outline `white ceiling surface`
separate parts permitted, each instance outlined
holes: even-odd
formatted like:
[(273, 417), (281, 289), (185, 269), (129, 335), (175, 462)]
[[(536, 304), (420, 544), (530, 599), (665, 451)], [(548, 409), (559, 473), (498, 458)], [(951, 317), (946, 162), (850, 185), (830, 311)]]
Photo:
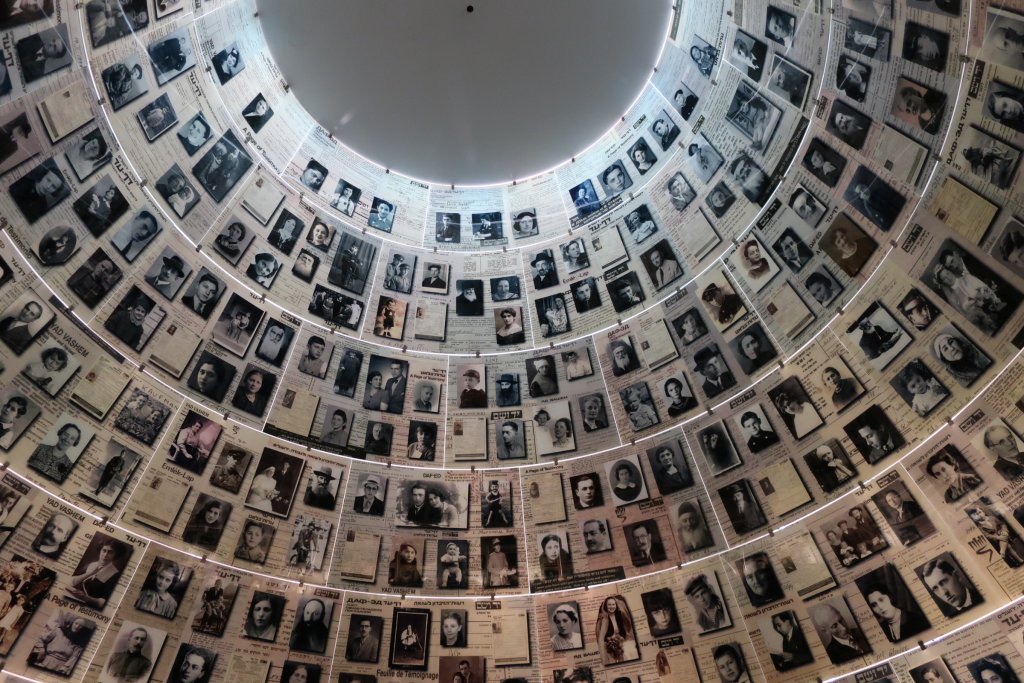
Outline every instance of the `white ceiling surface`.
[(671, 6), (667, 0), (473, 0), (474, 12), (467, 12), (468, 0), (259, 0), (260, 19), (274, 59), (296, 96), (309, 113), (348, 147), (375, 162), (415, 178), (442, 183), (485, 184), (524, 178), (554, 167), (590, 146), (622, 116), (646, 84), (665, 40)]

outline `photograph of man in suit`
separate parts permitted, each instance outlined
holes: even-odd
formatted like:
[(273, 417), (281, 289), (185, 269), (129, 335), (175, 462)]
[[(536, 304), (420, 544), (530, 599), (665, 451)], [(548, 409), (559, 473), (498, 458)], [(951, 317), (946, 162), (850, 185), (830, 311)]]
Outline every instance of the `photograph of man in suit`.
[(42, 318), (44, 310), (40, 302), (33, 300), (29, 300), (20, 309), (16, 315), (11, 313), (0, 319), (0, 338), (16, 355), (21, 355), (27, 348), (41, 328), (35, 324)]
[(163, 256), (158, 270), (154, 273), (145, 276), (144, 280), (166, 298), (171, 299), (177, 291), (186, 273), (186, 267), (183, 260), (176, 253), (169, 256)]
[(384, 500), (378, 497), (378, 493), (383, 489), (380, 477), (373, 475), (368, 475), (362, 483), (363, 495), (357, 496), (354, 501), (354, 511), (358, 513), (376, 516), (383, 516), (385, 507)]
[(220, 283), (216, 277), (209, 273), (202, 273), (194, 285), (192, 293), (184, 295), (182, 302), (191, 310), (205, 319), (209, 317), (217, 302)]
[(945, 553), (918, 568), (918, 573), (922, 581), (928, 589), (940, 610), (946, 617), (954, 617), (982, 603), (983, 599), (980, 593), (966, 576), (949, 553)]
[(871, 648), (860, 629), (847, 623), (846, 618), (832, 605), (828, 603), (816, 606), (811, 609), (811, 616), (823, 640), (828, 639), (825, 650), (833, 664), (838, 665), (871, 653)]
[(50, 29), (28, 36), (17, 42), (16, 49), (26, 83), (29, 83), (70, 64), (71, 60), (69, 56), (66, 42), (57, 29)]

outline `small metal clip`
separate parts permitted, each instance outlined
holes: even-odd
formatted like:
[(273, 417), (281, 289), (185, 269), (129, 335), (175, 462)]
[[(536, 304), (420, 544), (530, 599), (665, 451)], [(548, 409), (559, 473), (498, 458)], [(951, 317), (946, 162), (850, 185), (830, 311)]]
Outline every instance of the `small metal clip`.
[(471, 473), (474, 473), (475, 475), (476, 469), (475, 465), (471, 465)]
[(867, 487), (866, 486), (862, 480), (858, 480), (858, 484), (862, 491), (866, 491)]
[(402, 348), (402, 352), (405, 353), (407, 352), (408, 348), (408, 346), (407, 345), (403, 345)]
[(923, 651), (927, 649), (925, 644), (923, 640), (919, 640), (918, 643), (919, 648)]
[(202, 563), (206, 563), (208, 559), (208, 555), (207, 554), (203, 554), (200, 559), (201, 564)]

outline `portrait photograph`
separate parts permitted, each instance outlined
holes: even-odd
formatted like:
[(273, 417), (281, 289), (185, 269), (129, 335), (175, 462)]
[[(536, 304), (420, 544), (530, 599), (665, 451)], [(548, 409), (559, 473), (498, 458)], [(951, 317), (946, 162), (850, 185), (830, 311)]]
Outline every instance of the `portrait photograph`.
[[(668, 439), (646, 450), (646, 455), (660, 495), (669, 495), (693, 486), (694, 481), (685, 454), (685, 450), (681, 441), (674, 439)], [(617, 482), (617, 478), (611, 481)]]
[[(903, 59), (939, 73), (945, 72), (949, 51), (949, 35), (947, 34), (914, 22), (907, 22), (905, 25), (902, 52)], [(1019, 47), (1017, 53), (1018, 68), (1024, 67), (1024, 59), (1020, 55)], [(986, 52), (987, 43), (983, 48), (982, 53)], [(1013, 55), (1008, 50), (1003, 55)], [(1024, 28), (1020, 23), (1019, 27)]]
[(596, 278), (591, 277), (587, 277), (572, 283), (570, 286), (570, 291), (577, 314), (600, 308), (602, 304), (601, 296), (598, 290)]
[(262, 360), (279, 368), (287, 357), (295, 335), (295, 329), (274, 318), (270, 318), (267, 322), (256, 348), (255, 355)]
[(168, 313), (137, 286), (133, 284), (103, 324), (103, 328), (134, 351), (142, 351)]
[(882, 371), (912, 343), (912, 337), (884, 307), (877, 301), (870, 304), (846, 331), (846, 336), (850, 343), (860, 349), (867, 361), (878, 371)]
[(643, 253), (641, 257), (647, 273), (656, 289), (660, 290), (673, 283), (683, 276), (683, 270), (669, 240), (663, 239), (656, 243)]
[[(25, 110), (15, 111), (3, 116), (0, 120), (0, 175), (4, 174), (39, 154), (43, 150), (38, 131), (34, 129)], [(109, 162), (109, 148), (100, 148), (97, 142), (89, 147), (90, 156), (100, 154), (105, 151)], [(67, 157), (74, 170), (74, 163)], [(83, 176), (78, 180), (84, 180)]]
[(246, 106), (241, 112), (243, 119), (254, 132), (258, 134), (274, 115), (274, 111), (263, 94), (259, 92)]
[(890, 383), (904, 402), (920, 417), (925, 417), (929, 414), (950, 395), (950, 391), (936, 376), (933, 372), (920, 358), (912, 360), (900, 370)]
[(776, 671), (785, 672), (805, 665), (814, 661), (813, 653), (801, 627), (799, 618), (794, 611), (781, 611), (768, 616), (761, 617), (755, 621), (759, 626), (773, 666)]
[(763, 74), (768, 49), (766, 44), (743, 31), (737, 29), (729, 55), (729, 60), (743, 73), (753, 81), (758, 82)]
[[(654, 119), (649, 129), (652, 136), (657, 142), (663, 152), (667, 152), (678, 137), (680, 133), (679, 127), (675, 124), (671, 115), (667, 110), (662, 109), (658, 117)], [(631, 154), (631, 158), (636, 163), (635, 159)]]
[(134, 604), (135, 609), (167, 619), (174, 619), (187, 590), (192, 577), (192, 569), (167, 558), (156, 556), (153, 561)]
[[(0, 513), (4, 518), (4, 524), (0, 526), (0, 549), (15, 532), (30, 508), (30, 502), (27, 497), (23, 495), (24, 491), (16, 489), (0, 482)], [(64, 518), (63, 530), (54, 535), (52, 548), (61, 552), (69, 537), (65, 535), (65, 530), (77, 528), (77, 523), (61, 513), (54, 513), (50, 516)], [(38, 539), (32, 545), (35, 550), (39, 542)], [(8, 483), (14, 483), (11, 479)]]
[(641, 599), (648, 626), (651, 636), (658, 638), (683, 632), (672, 590), (668, 588), (663, 588), (647, 592), (641, 594)]
[[(82, 136), (79, 141), (65, 152), (65, 158), (79, 181), (83, 181), (111, 161), (112, 155), (109, 145), (100, 128), (95, 128)], [(0, 163), (0, 171), (4, 164)]]
[(186, 543), (192, 544), (215, 552), (233, 508), (232, 504), (205, 493), (199, 493), (182, 535), (182, 540)]
[[(437, 541), (437, 557), (436, 584), (438, 588), (446, 590), (466, 589), (469, 585), (468, 560), (469, 556), (469, 541), (445, 539)], [(451, 631), (456, 631), (453, 637), (457, 642), (460, 638), (464, 647), (466, 634), (464, 629), (456, 629), (454, 624), (445, 624), (442, 618), (442, 630), (441, 638), (443, 646)], [(465, 613), (458, 624), (464, 627), (465, 623)]]
[(931, 625), (894, 565), (886, 564), (856, 579), (857, 586), (879, 624), (882, 631), (888, 641), (895, 643), (915, 636), (929, 629)]
[(103, 70), (100, 77), (112, 108), (116, 111), (145, 94), (149, 92), (149, 83), (141, 60), (135, 55), (131, 55)]
[(224, 428), (218, 423), (193, 410), (188, 410), (181, 423), (181, 427), (168, 449), (168, 461), (196, 474), (202, 474)]
[(845, 450), (837, 440), (830, 439), (813, 451), (803, 456), (805, 462), (817, 482), (826, 493), (833, 491), (856, 476), (857, 471)]
[(749, 480), (741, 479), (717, 491), (735, 533), (740, 534), (750, 533), (768, 524), (760, 503)]
[(64, 676), (69, 677), (73, 674), (96, 629), (97, 623), (75, 612), (59, 609), (49, 619), (43, 629), (42, 635), (36, 640), (26, 658), (26, 663), (32, 667)]
[(426, 670), (428, 664), (430, 632), (432, 613), (431, 609), (422, 609), (395, 607), (393, 612), (388, 664), (392, 669), (417, 670)]
[(906, 548), (936, 533), (936, 528), (904, 482), (898, 477), (890, 480), (873, 495), (872, 499), (885, 520), (895, 533), (900, 543)]
[(406, 301), (382, 295), (378, 297), (378, 303), (374, 321), (373, 334), (378, 337), (403, 340), (404, 334), (407, 306)]
[(798, 377), (794, 376), (786, 379), (774, 388), (768, 390), (767, 394), (787, 429), (795, 440), (799, 440), (805, 437), (823, 425), (824, 423), (805, 388)]
[(253, 165), (253, 161), (232, 131), (228, 130), (199, 160), (192, 168), (192, 174), (200, 185), (208, 192), (215, 202), (221, 202)]
[(291, 271), (294, 276), (304, 282), (311, 283), (320, 265), (320, 257), (313, 253), (305, 249), (300, 249), (292, 266)]
[(987, 683), (997, 678), (1006, 683), (1021, 683), (1018, 675), (1010, 665), (1005, 656), (997, 652), (992, 652), (982, 658), (969, 663), (967, 667), (976, 683)]
[(273, 394), (279, 377), (249, 362), (242, 374), (242, 378), (238, 385), (232, 398), (232, 406), (250, 415), (257, 417), (262, 417)]
[(167, 631), (125, 619), (114, 639), (98, 680), (101, 683), (120, 683), (127, 680), (147, 681), (167, 639)]
[(191, 43), (188, 27), (185, 26), (149, 44), (147, 48), (158, 85), (162, 86), (195, 66), (195, 56)]
[[(33, 451), (26, 463), (29, 467), (48, 479), (62, 485), (73, 468), (90, 443), (96, 432), (92, 426), (81, 418), (72, 417), (69, 412), (64, 412), (60, 418), (52, 424), (46, 435)], [(10, 398), (5, 405), (7, 412), (10, 413)]]
[(633, 185), (632, 179), (622, 162), (617, 160), (601, 172), (598, 176), (599, 181), (605, 196), (610, 198), (620, 195), (627, 189)]
[(515, 535), (505, 536), (484, 536), (480, 538), (481, 558), (481, 570), (483, 578), (483, 587), (488, 588), (496, 588), (515, 587), (519, 586), (517, 543)]
[(256, 331), (261, 324), (264, 313), (263, 309), (248, 299), (236, 293), (232, 293), (218, 318), (213, 330), (212, 338), (218, 344), (237, 356), (244, 357)]
[(990, 134), (977, 126), (970, 126), (966, 131), (965, 139), (959, 151), (962, 159), (958, 159), (960, 165), (967, 168), (975, 176), (983, 181), (1001, 189), (1006, 189), (1011, 186), (1020, 163), (1021, 149), (1014, 146)]
[(557, 652), (583, 649), (583, 626), (580, 620), (580, 611), (578, 603), (571, 601), (560, 603), (550, 603), (546, 608), (548, 618), (550, 643), (552, 651)]
[(639, 432), (659, 424), (661, 420), (658, 414), (654, 399), (649, 386), (646, 382), (640, 381), (627, 386), (617, 392), (627, 419), (634, 432)]
[(816, 198), (807, 188), (802, 185), (797, 185), (797, 187), (790, 196), (788, 202), (789, 207), (811, 228), (817, 228), (819, 224), (828, 211), (828, 206)]
[(890, 113), (896, 119), (913, 128), (929, 134), (939, 134), (946, 107), (947, 97), (945, 93), (929, 87), (901, 75), (896, 84)]
[(686, 558), (692, 553), (714, 546), (716, 542), (705, 514), (702, 510), (699, 500), (689, 500), (670, 507), (672, 526), (680, 550)]
[(332, 262), (328, 275), (328, 282), (360, 296), (363, 292), (367, 281), (371, 274), (371, 265), (375, 264), (377, 248), (375, 244), (369, 241), (361, 239), (347, 232), (342, 232), (339, 247)]
[(906, 199), (893, 188), (883, 181), (865, 166), (858, 166), (843, 195), (849, 205), (882, 231), (889, 231), (905, 205)]
[(751, 606), (756, 607), (762, 607), (784, 599), (785, 593), (772, 564), (769, 554), (765, 552), (755, 552), (732, 561), (732, 568), (736, 577), (742, 585), (746, 596)]
[(300, 513), (294, 520), (290, 537), (288, 543), (288, 550), (285, 560), (286, 566), (295, 568), (302, 574), (320, 571), (323, 565), (324, 556), (328, 553), (328, 540), (333, 525), (329, 522), (311, 516), (307, 517)]
[(723, 332), (746, 315), (747, 310), (743, 299), (738, 293), (724, 270), (711, 270), (704, 273), (694, 281), (694, 288), (700, 292), (701, 302), (707, 315), (719, 332)]
[(243, 255), (252, 243), (256, 235), (255, 231), (232, 215), (218, 231), (212, 242), (212, 246), (215, 251), (232, 265), (237, 266)]
[(721, 474), (742, 464), (742, 460), (723, 421), (718, 421), (697, 431), (694, 436), (713, 476)]
[(837, 561), (844, 567), (851, 567), (890, 547), (876, 522), (864, 506), (856, 506), (829, 514), (817, 528), (817, 535), (825, 538)]
[(200, 111), (184, 122), (178, 130), (176, 136), (190, 158), (211, 139), (213, 135), (213, 129), (201, 111)]
[(290, 255), (298, 239), (304, 233), (306, 225), (304, 221), (287, 209), (282, 209), (268, 237), (269, 244), (286, 255)]
[(189, 388), (218, 403), (222, 401), (238, 369), (208, 350), (204, 350), (199, 357), (188, 378), (186, 383)]
[(667, 182), (665, 186), (669, 201), (674, 209), (679, 212), (685, 211), (693, 201), (697, 198), (697, 194), (690, 183), (681, 172), (676, 172)]
[(905, 439), (896, 428), (883, 408), (877, 405), (871, 405), (843, 428), (847, 436), (870, 464), (875, 464), (906, 445)]
[(482, 241), (502, 239), (504, 236), (502, 214), (499, 210), (481, 213), (472, 213), (471, 220), (472, 235), (473, 239)]
[(256, 475), (251, 483), (246, 496), (245, 505), (250, 508), (264, 512), (274, 516), (287, 518), (302, 479), (301, 474), (305, 463), (302, 458), (265, 447), (255, 468)]
[(174, 251), (172, 247), (166, 246), (157, 256), (143, 276), (144, 281), (168, 300), (173, 300), (193, 271), (193, 267)]
[(742, 277), (754, 292), (759, 292), (769, 283), (780, 270), (760, 240), (752, 234), (742, 242), (736, 251), (736, 255), (729, 259), (738, 266)]
[(945, 239), (928, 265), (921, 281), (964, 316), (968, 321), (987, 336), (994, 336), (1019, 307), (1020, 291), (970, 252), (951, 239)]
[(870, 128), (872, 119), (841, 100), (837, 99), (833, 103), (825, 127), (827, 131), (854, 149), (859, 150), (863, 148)]
[(380, 647), (383, 634), (383, 617), (353, 614), (349, 617), (348, 638), (345, 654), (346, 661), (357, 662), (378, 663)]
[(42, 162), (22, 177), (14, 182), (9, 187), (10, 196), (28, 222), (33, 224), (70, 195), (70, 187), (63, 173), (57, 164), (55, 159), (51, 158)]
[(992, 359), (955, 326), (950, 324), (941, 330), (932, 343), (930, 350), (934, 359), (938, 361), (940, 367), (963, 387), (968, 388), (992, 366)]
[(844, 47), (853, 53), (861, 55), (869, 59), (885, 62), (889, 60), (892, 35), (890, 31), (877, 24), (853, 18), (848, 18), (844, 39)]
[[(657, 157), (645, 138), (641, 138), (627, 149), (627, 156), (638, 173), (642, 176), (652, 169), (657, 162)], [(661, 123), (663, 128), (668, 125), (663, 122)]]
[(942, 614), (948, 618), (953, 618), (983, 604), (985, 599), (951, 552), (943, 552), (925, 563), (915, 568), (915, 574), (928, 590), (930, 596)]
[(823, 645), (830, 661), (837, 666), (853, 660), (858, 660), (873, 652), (872, 648), (850, 609), (844, 597), (840, 596), (809, 606), (808, 610), (819, 640)]
[(638, 455), (635, 454), (604, 463), (605, 476), (610, 483), (611, 501), (617, 506), (627, 505), (633, 503), (641, 502), (649, 498), (649, 494), (640, 465)]
[(215, 463), (209, 480), (211, 485), (235, 494), (239, 492), (254, 456), (251, 452), (228, 443), (222, 450)]
[(97, 531), (86, 548), (78, 565), (72, 574), (69, 585), (65, 590), (65, 597), (94, 609), (102, 611), (116, 588), (121, 575), (128, 564), (133, 553), (133, 546)]
[(804, 287), (814, 300), (821, 306), (826, 308), (830, 306), (844, 290), (843, 286), (825, 266), (819, 266), (808, 275), (803, 281)]
[(683, 581), (685, 596), (695, 620), (699, 634), (703, 635), (731, 627), (733, 623), (718, 577), (713, 570), (704, 574), (698, 574)]
[(752, 453), (759, 453), (781, 442), (774, 426), (765, 413), (761, 403), (753, 403), (744, 406), (742, 411), (735, 414), (731, 417), (734, 427), (734, 433), (740, 434), (740, 439), (744, 439), (748, 449)]
[[(1016, 70), (1024, 70), (1024, 17), (1009, 7), (1005, 8), (1001, 6), (989, 6), (987, 10), (985, 26), (986, 36), (991, 36), (983, 44), (978, 58)], [(956, 7), (959, 11), (959, 2)]]
[(242, 526), (242, 533), (237, 542), (233, 554), (234, 558), (260, 565), (264, 564), (273, 541), (276, 529), (271, 525), (260, 522), (257, 518), (249, 517)]
[(257, 590), (254, 592), (247, 610), (247, 615), (240, 635), (246, 638), (272, 643), (276, 641), (287, 598), (280, 595)]
[(136, 117), (148, 141), (152, 143), (178, 123), (178, 116), (169, 96), (165, 93), (144, 106), (136, 113)]
[(435, 212), (435, 240), (440, 243), (452, 243), (456, 244), (461, 242), (461, 217), (460, 213), (439, 212)]
[(0, 438), (0, 449), (8, 451), (15, 445), (27, 429), (41, 413), (41, 407), (28, 395), (20, 391), (12, 385), (0, 392), (0, 427), (4, 430)]
[(861, 104), (865, 103), (870, 85), (872, 74), (872, 68), (867, 64), (842, 54), (837, 62), (836, 75), (836, 87), (851, 99)]
[[(35, 552), (52, 559), (59, 559), (68, 544), (74, 537), (79, 527), (79, 523), (67, 515), (55, 511), (50, 514), (39, 533), (31, 543), (31, 547)], [(13, 491), (5, 486), (4, 489), (8, 492)], [(27, 511), (23, 509), (21, 512), (22, 516)]]
[(22, 38), (15, 43), (15, 49), (26, 85), (70, 66), (73, 61), (67, 24), (62, 23)]
[(747, 139), (754, 150), (762, 151), (766, 149), (773, 137), (783, 111), (757, 93), (756, 89), (745, 81), (740, 81), (735, 92), (726, 114), (726, 120), (731, 124)]
[[(804, 168), (828, 187), (835, 187), (843, 173), (848, 161), (837, 151), (819, 138), (815, 137), (811, 142), (801, 162)], [(839, 57), (841, 62), (846, 57)]]

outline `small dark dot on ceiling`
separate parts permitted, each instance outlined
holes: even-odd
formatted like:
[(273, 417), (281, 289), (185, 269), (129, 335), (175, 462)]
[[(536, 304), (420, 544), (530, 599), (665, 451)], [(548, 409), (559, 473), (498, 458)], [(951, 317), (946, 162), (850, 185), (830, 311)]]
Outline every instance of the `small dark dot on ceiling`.
[(465, 8), (468, 13), (472, 13), (474, 11), (474, 7), (473, 5), (469, 5)]

